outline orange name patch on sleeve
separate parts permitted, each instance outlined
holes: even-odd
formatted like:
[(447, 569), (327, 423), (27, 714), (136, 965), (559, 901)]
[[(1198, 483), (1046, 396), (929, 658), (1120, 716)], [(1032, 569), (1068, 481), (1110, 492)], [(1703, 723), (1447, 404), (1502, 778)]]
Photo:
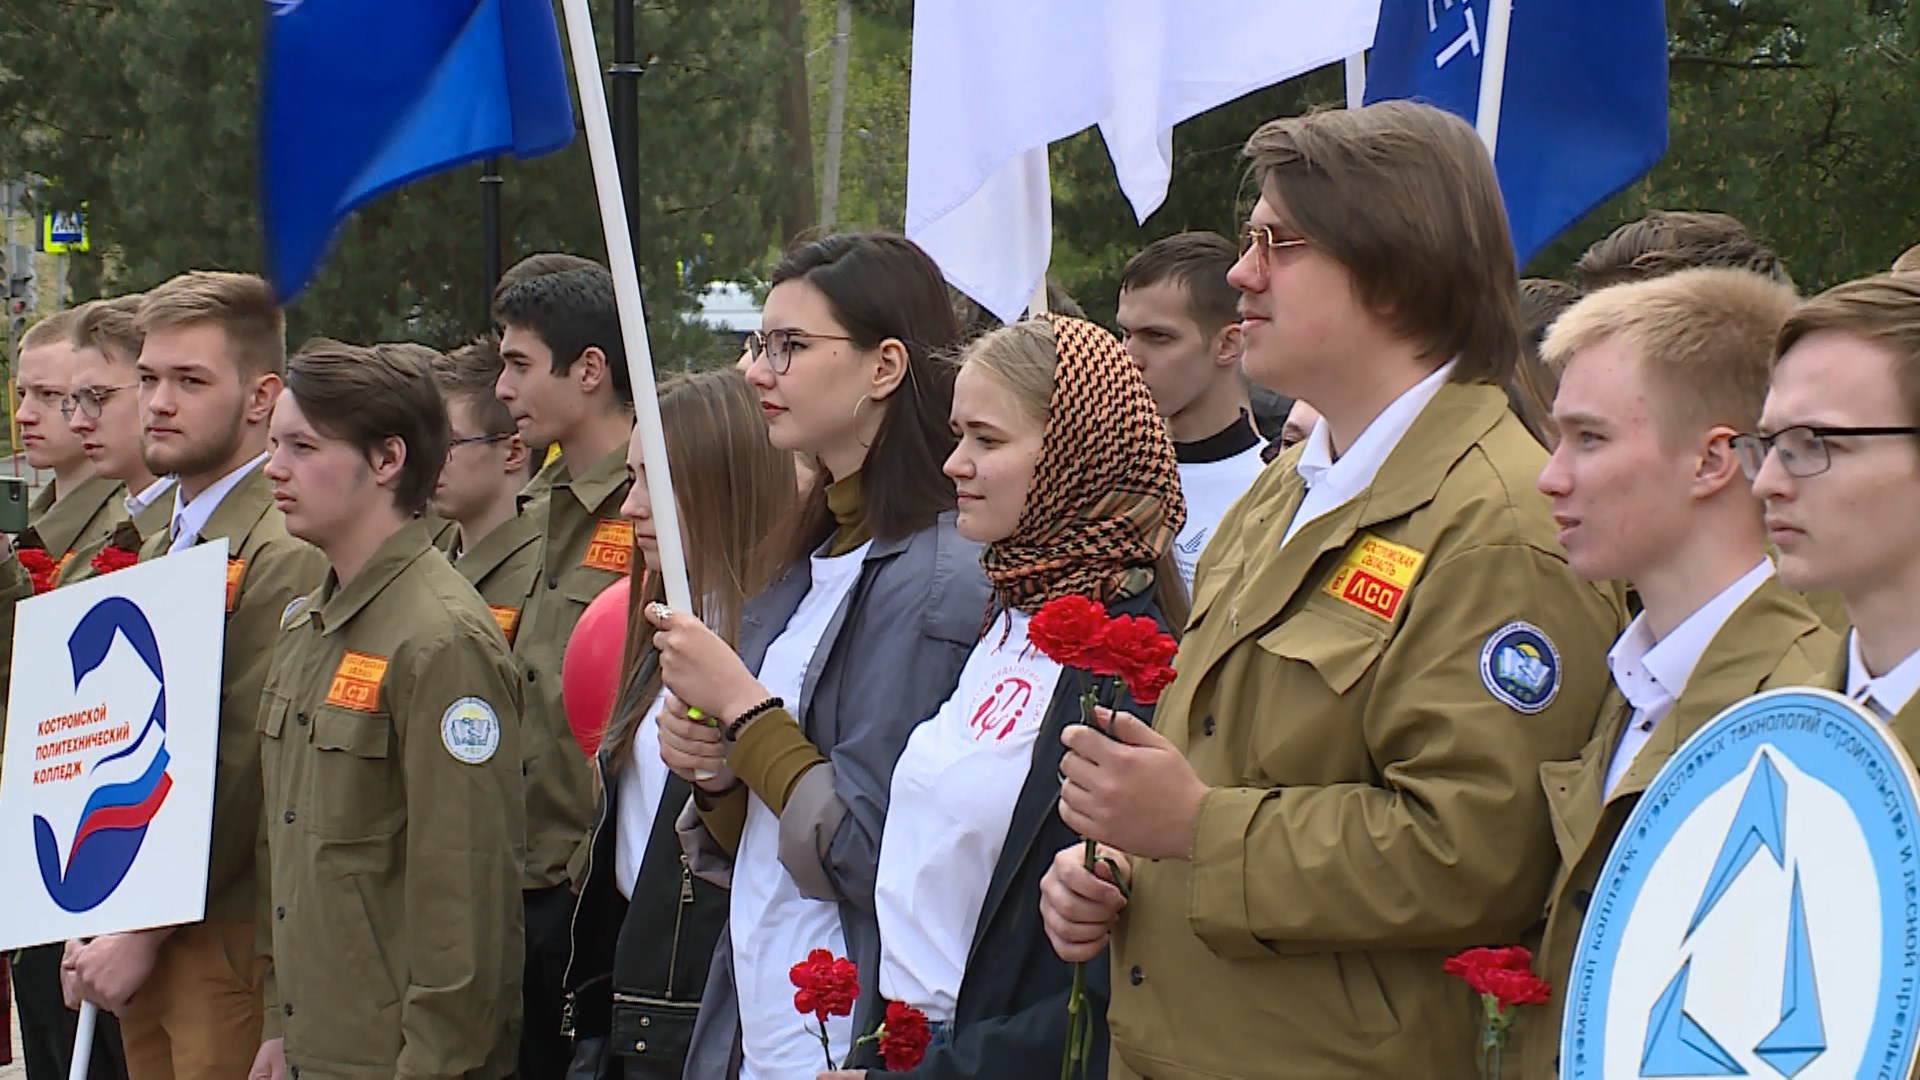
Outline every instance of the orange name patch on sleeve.
[(580, 564), (588, 568), (623, 574), (630, 572), (633, 543), (632, 523), (622, 520), (599, 522)]
[(1324, 593), (1387, 622), (1393, 620), (1426, 555), (1411, 548), (1385, 541), (1371, 534), (1362, 534), (1348, 549), (1339, 566), (1323, 588)]
[(493, 616), (503, 636), (511, 643), (520, 615), (519, 609), (510, 607), (490, 606), (489, 610)]
[(231, 613), (234, 609), (240, 584), (243, 579), (247, 563), (245, 559), (232, 558), (227, 565), (226, 571), (225, 600), (225, 611)]
[(325, 704), (366, 712), (377, 712), (379, 687), (389, 664), (388, 659), (348, 650), (343, 656), (330, 682)]

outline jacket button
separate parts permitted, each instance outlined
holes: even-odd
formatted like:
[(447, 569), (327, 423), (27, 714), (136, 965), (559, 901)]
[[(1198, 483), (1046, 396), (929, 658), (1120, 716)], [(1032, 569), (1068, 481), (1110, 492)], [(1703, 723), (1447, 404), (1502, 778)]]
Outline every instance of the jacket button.
[(647, 1048), (647, 1044), (644, 1040), (640, 1040), (636, 1044), (635, 1048), (637, 1053), (645, 1054)]
[(556, 590), (558, 586), (557, 576), (549, 575), (546, 583), (549, 590)]
[(310, 722), (307, 714), (302, 712), (296, 714), (296, 721), (298, 725), (305, 726)]
[(646, 1027), (650, 1027), (650, 1017), (642, 1016), (639, 1021), (639, 1025), (644, 1028)]
[(295, 822), (296, 818), (295, 812), (290, 809), (284, 812), (283, 819), (284, 823), (289, 825)]
[(1144, 975), (1140, 966), (1133, 966), (1128, 974), (1131, 985), (1138, 986), (1144, 981)]
[(1201, 725), (1202, 735), (1211, 736), (1215, 733), (1215, 722), (1213, 717), (1211, 715), (1204, 717)]
[(1577, 910), (1584, 915), (1589, 907), (1592, 897), (1591, 891), (1583, 889), (1576, 892), (1572, 897), (1572, 901)]
[(283, 1006), (283, 1011), (285, 1016), (291, 1017), (294, 1012), (293, 1006), (289, 1003), (285, 1003)]
[(285, 910), (284, 906), (276, 906), (275, 911), (275, 916), (277, 920), (283, 920), (285, 916)]
[(537, 672), (530, 668), (526, 674), (527, 681), (531, 684), (537, 682)]

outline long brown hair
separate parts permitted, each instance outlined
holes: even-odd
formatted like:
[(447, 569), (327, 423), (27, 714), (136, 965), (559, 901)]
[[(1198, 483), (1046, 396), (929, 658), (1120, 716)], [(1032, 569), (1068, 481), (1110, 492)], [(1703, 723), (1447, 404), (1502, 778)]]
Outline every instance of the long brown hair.
[[(780, 548), (768, 541), (777, 523), (790, 514), (798, 494), (793, 455), (770, 445), (765, 418), (756, 396), (738, 371), (725, 369), (672, 378), (659, 386), (659, 405), (686, 551), (690, 587), (697, 615), (730, 645), (736, 643), (743, 603), (766, 587), (780, 566)], [(646, 603), (665, 600), (660, 575), (650, 573), (630, 590), (625, 651), (621, 668), (621, 696), (605, 735), (616, 767), (630, 751), (633, 733), (662, 689), (658, 666), (651, 658), (653, 627), (642, 615)], [(637, 549), (632, 562), (641, 565)]]

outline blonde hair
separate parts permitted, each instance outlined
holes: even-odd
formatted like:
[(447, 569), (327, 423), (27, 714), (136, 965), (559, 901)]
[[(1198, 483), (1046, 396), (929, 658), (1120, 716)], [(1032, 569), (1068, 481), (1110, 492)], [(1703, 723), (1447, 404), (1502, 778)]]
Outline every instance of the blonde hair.
[(215, 271), (193, 271), (175, 277), (146, 294), (140, 307), (137, 322), (140, 333), (199, 325), (220, 326), (226, 338), (228, 358), (244, 378), (269, 374), (284, 375), (286, 362), (284, 317), (267, 282), (255, 275)]
[(63, 310), (51, 314), (34, 323), (25, 330), (19, 341), (18, 350), (23, 353), (27, 350), (69, 340), (76, 315), (74, 310)]
[(1805, 302), (1782, 327), (1772, 355), (1775, 365), (1797, 342), (1810, 335), (1826, 332), (1846, 334), (1874, 344), (1892, 355), (1894, 372), (1909, 424), (1920, 423), (1920, 273), (1886, 273), (1838, 285)]
[(1773, 344), (1799, 302), (1791, 287), (1747, 270), (1703, 268), (1608, 288), (1586, 297), (1554, 321), (1542, 345), (1543, 358), (1556, 371), (1563, 371), (1574, 354), (1611, 338), (1629, 346), (1652, 388), (1652, 405), (1663, 439), (1674, 439), (1708, 426), (1725, 425), (1740, 431), (1751, 431), (1760, 415), (1768, 385)]
[(1891, 269), (1895, 273), (1920, 273), (1920, 243), (1917, 243), (1901, 254), (1893, 263)]
[(1058, 363), (1057, 338), (1052, 324), (1044, 319), (1027, 319), (989, 332), (974, 340), (962, 353), (962, 366), (975, 365), (991, 374), (1013, 394), (1018, 405), (1027, 416), (1044, 426), (1049, 413)]
[(131, 366), (137, 361), (144, 339), (137, 317), (143, 298), (140, 293), (116, 298), (97, 300), (75, 309), (75, 321), (68, 338), (70, 345), (77, 349), (98, 351), (109, 363)]
[[(782, 564), (782, 540), (774, 535), (777, 525), (791, 514), (799, 495), (792, 453), (773, 448), (758, 398), (739, 371), (724, 369), (671, 378), (659, 385), (658, 400), (679, 517), (686, 539), (687, 571), (697, 613), (729, 646), (736, 643), (744, 603), (769, 585)], [(648, 662), (655, 628), (641, 615), (647, 603), (665, 600), (665, 587), (656, 573), (631, 587), (620, 685), (623, 692), (604, 735), (617, 765), (629, 753), (633, 729), (643, 720), (662, 686), (657, 664)], [(636, 549), (632, 563), (637, 571), (641, 562)]]

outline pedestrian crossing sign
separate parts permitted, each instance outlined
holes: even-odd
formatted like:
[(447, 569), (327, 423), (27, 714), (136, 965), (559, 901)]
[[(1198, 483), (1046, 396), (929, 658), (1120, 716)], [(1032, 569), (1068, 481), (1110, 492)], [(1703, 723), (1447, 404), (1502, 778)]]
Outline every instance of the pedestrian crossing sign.
[(84, 210), (72, 211), (53, 210), (43, 216), (42, 248), (49, 254), (83, 253), (90, 250)]

